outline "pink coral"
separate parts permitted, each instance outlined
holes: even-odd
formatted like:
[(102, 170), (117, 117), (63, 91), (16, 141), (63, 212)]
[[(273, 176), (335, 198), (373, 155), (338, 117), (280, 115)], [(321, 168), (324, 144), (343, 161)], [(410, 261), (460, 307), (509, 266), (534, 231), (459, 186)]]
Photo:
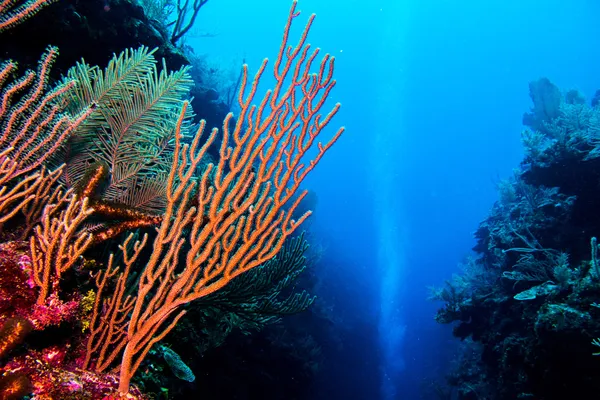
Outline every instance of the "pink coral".
[(37, 330), (42, 330), (50, 326), (74, 320), (77, 316), (79, 312), (79, 301), (75, 300), (65, 301), (59, 299), (57, 295), (54, 293), (49, 296), (44, 305), (35, 304), (33, 307), (33, 311), (30, 316), (30, 319)]
[(82, 383), (74, 379), (70, 379), (65, 385), (69, 391), (74, 392), (78, 392), (83, 390), (83, 386)]
[(27, 284), (30, 288), (34, 288), (35, 287), (35, 283), (32, 277), (32, 261), (28, 254), (24, 254), (19, 257), (18, 264), (19, 266), (27, 275), (29, 277), (26, 282)]
[(63, 346), (64, 347), (54, 346), (46, 348), (41, 351), (42, 357), (43, 359), (48, 365), (56, 367), (62, 365), (66, 356), (67, 348)]
[(97, 400), (105, 399), (116, 400), (148, 400), (148, 397), (142, 394), (137, 387), (133, 387), (129, 394), (121, 396), (118, 392), (118, 378), (111, 374), (100, 374), (79, 369), (61, 359), (63, 353), (57, 346), (40, 351), (31, 350), (28, 354), (16, 357), (6, 363), (4, 367), (0, 368), (0, 374), (21, 374), (27, 376), (30, 380), (35, 398), (44, 399), (62, 399)]
[(30, 278), (27, 265), (29, 257), (25, 253), (28, 247), (26, 242), (9, 242), (0, 244), (0, 322), (10, 318), (17, 317), (28, 318), (30, 312), (37, 297), (37, 291), (28, 282)]

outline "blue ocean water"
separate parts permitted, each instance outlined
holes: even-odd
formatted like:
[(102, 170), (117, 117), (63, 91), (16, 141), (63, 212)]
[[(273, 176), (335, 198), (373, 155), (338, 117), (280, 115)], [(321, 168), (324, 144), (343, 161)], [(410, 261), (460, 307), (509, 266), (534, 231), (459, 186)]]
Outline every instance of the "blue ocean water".
[[(329, 246), (322, 266), (326, 270), (320, 295), (333, 303), (340, 321), (357, 333), (347, 351), (357, 352), (353, 363), (341, 362), (322, 383), (327, 398), (433, 399), (438, 397), (422, 392), (428, 381), (443, 378), (454, 355), (455, 343), (447, 326), (436, 326), (433, 316), (438, 305), (426, 301), (428, 285), (443, 285), (474, 244), (473, 233), (497, 198), (495, 182), (510, 176), (524, 156), (520, 138), (523, 113), (529, 109), (528, 82), (546, 76), (560, 88), (575, 88), (590, 97), (600, 85), (598, 71), (600, 60), (597, 50), (600, 27), (597, 23), (600, 5), (589, 0), (499, 1), (327, 1), (301, 0), (300, 9), (318, 14), (311, 40), (336, 57), (336, 98), (344, 105), (338, 119), (349, 129), (309, 182), (320, 198), (314, 224)], [(246, 44), (240, 53), (248, 60), (261, 58), (260, 43), (268, 47), (277, 42), (278, 21), (272, 15), (285, 13), (286, 1), (239, 4), (233, 1), (209, 4), (201, 20), (207, 31), (219, 32), (213, 44), (243, 39)], [(229, 7), (230, 19), (224, 27), (217, 20), (222, 7)]]
[[(175, 380), (160, 362), (167, 352), (188, 376), (171, 391), (155, 382), (166, 398), (188, 398), (194, 394), (210, 399), (329, 399), (358, 400), (510, 399), (505, 395), (492, 396), (479, 387), (463, 391), (446, 388), (448, 375), (463, 388), (476, 378), (454, 375), (459, 361), (472, 354), (478, 360), (501, 358), (505, 371), (526, 359), (545, 360), (546, 354), (532, 352), (520, 358), (504, 348), (493, 355), (464, 349), (488, 333), (473, 329), (463, 336), (455, 327), (492, 319), (492, 314), (459, 314), (473, 299), (456, 306), (454, 324), (437, 324), (436, 313), (444, 304), (429, 301), (428, 286), (443, 287), (478, 243), (473, 235), (499, 199), (499, 181), (512, 178), (527, 154), (522, 143), (523, 115), (533, 107), (529, 83), (545, 77), (564, 92), (576, 88), (589, 102), (600, 87), (600, 3), (592, 0), (490, 0), (486, 1), (412, 0), (298, 0), (301, 16), (295, 20), (290, 40), (294, 44), (310, 13), (317, 16), (307, 41), (335, 58), (335, 87), (326, 106), (341, 102), (341, 109), (323, 136), (332, 135), (340, 124), (346, 131), (303, 184), (314, 196), (314, 214), (306, 225), (314, 263), (297, 284), (317, 296), (313, 307), (258, 335), (245, 331), (222, 343), (208, 345), (200, 357), (189, 359), (167, 347), (149, 353), (152, 359), (140, 368), (149, 387), (153, 372)], [(235, 82), (242, 62), (254, 73), (266, 55), (274, 61), (291, 0), (211, 0), (202, 6), (192, 31), (187, 34), (184, 46)], [(559, 316), (548, 324), (559, 332), (561, 324), (569, 325), (567, 339), (585, 337), (585, 346), (568, 350), (594, 363), (592, 340), (600, 335), (594, 324), (596, 303), (586, 302), (584, 312), (566, 305), (568, 296), (584, 293), (599, 298), (594, 274), (596, 242), (589, 251), (590, 236), (600, 234), (590, 228), (573, 233), (583, 245), (573, 245), (580, 262), (569, 269), (593, 289), (578, 287), (575, 278), (564, 278), (561, 287), (557, 252), (566, 249), (544, 249), (530, 231), (517, 233), (530, 248), (523, 251), (523, 243), (511, 243), (497, 253), (499, 259), (512, 251), (552, 254), (551, 279), (542, 279), (547, 294), (562, 295), (560, 304), (544, 304), (546, 312)], [(543, 340), (542, 306), (534, 310), (512, 301), (528, 289), (542, 285), (519, 286), (500, 272), (494, 283), (507, 291), (500, 298), (512, 307), (530, 312), (531, 322), (498, 320), (498, 331), (533, 332)], [(493, 382), (497, 386), (525, 385), (544, 393), (544, 371), (532, 368), (526, 376), (515, 366), (513, 380)], [(516, 334), (497, 339), (512, 350), (526, 347)], [(526, 218), (514, 211), (505, 227), (507, 231)], [(519, 398), (546, 400), (557, 398), (522, 391)], [(599, 187), (595, 168), (582, 186)], [(275, 81), (269, 72), (260, 83), (260, 90), (271, 87)], [(16, 46), (6, 41), (2, 44), (2, 62)], [(571, 200), (552, 203), (551, 210), (565, 209)], [(565, 181), (576, 181), (580, 172), (565, 172)], [(106, 0), (103, 7), (107, 15), (117, 2)], [(552, 337), (551, 344), (559, 348), (567, 343)], [(473, 298), (485, 303), (491, 293)], [(532, 208), (546, 211), (548, 202)], [(483, 372), (473, 362), (473, 375)], [(25, 57), (37, 60), (39, 54), (33, 52)], [(186, 338), (186, 327), (176, 332)], [(93, 256), (110, 252), (108, 247)], [(552, 143), (561, 141), (558, 133)]]

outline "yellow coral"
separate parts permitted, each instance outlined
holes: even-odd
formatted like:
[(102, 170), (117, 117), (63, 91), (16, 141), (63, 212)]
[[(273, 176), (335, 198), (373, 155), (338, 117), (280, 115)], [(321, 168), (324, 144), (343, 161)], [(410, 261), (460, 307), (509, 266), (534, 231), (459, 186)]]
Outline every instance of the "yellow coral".
[(94, 290), (90, 289), (82, 298), (80, 302), (80, 308), (82, 313), (84, 317), (81, 321), (82, 328), (82, 332), (85, 332), (89, 328), (91, 320), (90, 319), (90, 315), (93, 310), (94, 304), (96, 300), (96, 293)]

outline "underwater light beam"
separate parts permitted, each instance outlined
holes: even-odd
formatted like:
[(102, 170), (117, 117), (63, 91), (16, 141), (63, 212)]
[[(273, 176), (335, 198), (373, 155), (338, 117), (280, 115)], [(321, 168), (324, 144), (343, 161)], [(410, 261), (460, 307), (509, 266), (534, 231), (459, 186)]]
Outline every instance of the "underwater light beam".
[(407, 53), (404, 40), (408, 28), (409, 16), (409, 2), (387, 0), (381, 7), (375, 41), (377, 43), (376, 70), (376, 99), (373, 104), (376, 118), (370, 163), (371, 171), (370, 177), (374, 195), (374, 216), (377, 238), (377, 270), (379, 274), (379, 303), (378, 341), (382, 356), (380, 368), (380, 399), (385, 400), (392, 400), (399, 397), (398, 378), (406, 367), (401, 352), (406, 326), (401, 305), (403, 290), (405, 283), (407, 235), (407, 222), (403, 216), (405, 212), (402, 202), (402, 191), (398, 172), (402, 167), (401, 162), (404, 149), (402, 128), (403, 122), (403, 98), (405, 77), (402, 66), (406, 65)]

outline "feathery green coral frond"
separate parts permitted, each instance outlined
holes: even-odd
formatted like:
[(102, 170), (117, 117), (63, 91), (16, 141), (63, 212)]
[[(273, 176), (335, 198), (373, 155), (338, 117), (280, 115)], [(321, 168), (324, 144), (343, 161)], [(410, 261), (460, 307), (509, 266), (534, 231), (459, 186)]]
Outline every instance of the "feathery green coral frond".
[[(76, 80), (81, 83), (71, 97), (72, 107), (83, 107), (87, 104), (94, 102), (101, 104), (105, 103), (111, 99), (117, 99), (121, 89), (125, 87), (135, 87), (140, 77), (144, 78), (149, 74), (156, 62), (153, 56), (157, 49), (150, 50), (144, 46), (137, 49), (127, 49), (118, 55), (114, 55), (104, 70), (96, 66), (92, 67), (83, 60), (67, 72), (67, 79)], [(88, 127), (94, 123), (88, 121)]]
[(186, 67), (174, 72), (168, 72), (164, 60), (160, 72), (153, 54), (155, 50), (150, 51), (145, 47), (135, 50), (127, 50), (112, 59), (105, 70), (95, 67), (91, 67), (82, 61), (69, 71), (68, 77), (81, 83), (71, 98), (72, 107), (76, 110), (91, 104), (96, 104), (97, 108), (76, 133), (70, 144), (69, 153), (66, 157), (67, 164), (66, 175), (71, 187), (81, 180), (88, 166), (96, 162), (104, 163), (110, 168), (111, 178), (103, 196), (105, 200), (114, 201), (149, 212), (160, 212), (165, 203), (164, 188), (166, 169), (171, 163), (176, 116), (193, 83)]
[(299, 313), (311, 306), (316, 298), (305, 291), (296, 292), (290, 288), (299, 276), (306, 268), (306, 259), (304, 255), (309, 246), (305, 240), (304, 233), (298, 237), (291, 239), (276, 257), (264, 264), (238, 277), (228, 284), (223, 290), (205, 298), (198, 304), (218, 308), (235, 314), (248, 322), (253, 321), (260, 326), (278, 321), (281, 316)]
[(175, 328), (186, 332), (185, 336), (201, 354), (212, 348), (219, 347), (232, 332), (237, 330), (245, 334), (260, 330), (266, 326), (278, 322), (282, 316), (299, 313), (305, 310), (313, 304), (316, 298), (305, 291), (296, 291), (294, 285), (298, 277), (306, 268), (305, 254), (309, 247), (303, 235), (290, 239), (274, 259), (234, 279), (222, 290), (193, 303), (188, 311), (187, 321)]

